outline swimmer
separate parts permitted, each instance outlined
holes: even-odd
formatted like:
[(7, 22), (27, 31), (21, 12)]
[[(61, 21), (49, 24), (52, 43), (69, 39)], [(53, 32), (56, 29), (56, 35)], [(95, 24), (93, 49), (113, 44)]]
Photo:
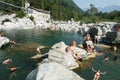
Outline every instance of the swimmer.
[(15, 66), (13, 64), (10, 69), (11, 72), (15, 71), (17, 68), (13, 67)]
[(109, 60), (108, 56), (105, 56), (104, 61), (109, 61)]
[(94, 70), (92, 66), (92, 71), (95, 72), (96, 72), (94, 76), (93, 80), (98, 80), (99, 79), (101, 74), (105, 74), (104, 75), (108, 72), (104, 72), (104, 73), (99, 70)]
[(116, 56), (114, 56), (114, 60), (117, 61), (118, 59), (118, 57)]
[(37, 49), (36, 48), (37, 54), (41, 54), (41, 51), (39, 47)]
[(12, 61), (12, 59), (7, 59), (3, 61), (3, 64), (10, 64)]

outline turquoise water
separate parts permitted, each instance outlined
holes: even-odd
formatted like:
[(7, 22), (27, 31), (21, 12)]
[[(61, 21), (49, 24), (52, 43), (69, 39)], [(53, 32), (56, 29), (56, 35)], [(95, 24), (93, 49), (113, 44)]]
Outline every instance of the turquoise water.
[[(0, 80), (25, 80), (25, 79), (29, 72), (37, 67), (37, 65), (36, 65), (38, 61), (36, 60), (32, 60), (29, 58), (37, 53), (33, 50), (25, 50), (27, 51), (21, 50), (16, 50), (13, 48), (11, 49), (9, 45), (6, 48), (0, 49)], [(47, 46), (51, 46), (56, 43), (62, 41), (64, 41), (68, 46), (71, 42), (73, 38), (74, 39), (77, 41), (77, 44), (81, 43), (83, 41), (83, 37), (74, 32), (67, 32), (57, 31), (39, 30), (34, 29), (32, 30), (6, 30), (4, 31), (9, 38), (15, 40), (19, 45), (17, 46), (22, 46), (24, 43), (24, 45), (33, 46), (32, 44), (42, 45)], [(119, 74), (120, 72), (119, 67), (120, 69), (120, 62), (118, 58), (118, 61), (113, 61), (114, 56), (111, 54), (109, 54), (113, 52), (110, 50), (108, 50), (104, 53), (107, 53), (101, 56), (97, 57), (87, 64), (89, 64), (91, 65), (82, 69), (78, 68), (74, 70), (79, 75), (87, 80), (93, 80), (94, 72), (92, 72), (91, 67), (92, 65), (96, 70), (98, 69), (102, 70), (102, 72), (106, 71), (109, 72), (105, 75), (101, 75), (100, 80), (120, 80)], [(13, 72), (11, 73), (8, 68), (11, 66), (9, 65), (4, 65), (3, 66), (2, 61), (8, 58), (11, 58), (13, 60), (13, 64), (17, 67), (20, 68)], [(110, 60), (109, 62), (103, 62), (104, 55), (109, 56)], [(48, 49), (42, 50), (42, 52), (43, 54), (47, 52), (48, 52), (49, 48)], [(115, 53), (117, 53), (119, 59), (119, 54), (120, 54), (119, 50)], [(24, 49), (30, 49), (28, 48), (24, 47), (26, 48)]]

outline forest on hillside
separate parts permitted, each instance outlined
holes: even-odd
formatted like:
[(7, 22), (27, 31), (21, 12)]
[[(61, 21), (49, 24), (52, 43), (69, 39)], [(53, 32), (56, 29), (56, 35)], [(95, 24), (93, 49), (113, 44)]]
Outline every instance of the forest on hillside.
[[(63, 20), (68, 21), (66, 20), (71, 20), (72, 17), (74, 20), (83, 22), (87, 23), (96, 22), (107, 21), (111, 21), (120, 22), (120, 11), (115, 10), (109, 13), (105, 12), (106, 13), (100, 12), (99, 12), (95, 6), (93, 5), (95, 4), (90, 4), (90, 8), (86, 11), (85, 12), (76, 5), (73, 1), (74, 0), (27, 0), (30, 4), (32, 6), (36, 8), (42, 9), (45, 10), (50, 11), (51, 17), (52, 19), (57, 20)], [(24, 6), (24, 1), (26, 0), (0, 0), (3, 1), (13, 4), (17, 6)], [(6, 10), (4, 8), (4, 10), (0, 8), (0, 11), (2, 11), (6, 13), (7, 11), (7, 13), (16, 12), (18, 14), (20, 15), (18, 16), (25, 15), (22, 13), (20, 14), (21, 11), (12, 11), (12, 9)]]

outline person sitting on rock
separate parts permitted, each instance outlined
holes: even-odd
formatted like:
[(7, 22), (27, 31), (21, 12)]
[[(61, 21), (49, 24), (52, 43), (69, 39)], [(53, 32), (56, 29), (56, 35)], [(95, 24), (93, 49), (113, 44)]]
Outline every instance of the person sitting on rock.
[(74, 47), (76, 47), (76, 39), (75, 41), (73, 38), (71, 46), (72, 45)]
[(94, 47), (94, 45), (92, 41), (88, 38), (87, 40), (86, 38), (86, 42), (87, 46), (90, 45), (93, 49)]
[(95, 52), (94, 49), (95, 48), (93, 48), (89, 45), (88, 44), (87, 49), (88, 53), (94, 53)]
[(85, 40), (91, 40), (90, 35), (91, 34), (87, 34), (85, 38)]
[(81, 56), (76, 53), (73, 49), (73, 46), (71, 44), (66, 48), (66, 52), (70, 53), (74, 58), (81, 66), (82, 67), (83, 66), (82, 61), (83, 60)]
[(39, 47), (37, 47), (36, 51), (38, 55), (41, 55), (41, 51)]
[(73, 54), (73, 50), (72, 47), (74, 47), (70, 44), (66, 49), (66, 53), (67, 52), (71, 54)]
[(88, 52), (92, 53), (96, 50), (94, 50), (94, 45), (90, 38), (86, 38), (86, 47)]

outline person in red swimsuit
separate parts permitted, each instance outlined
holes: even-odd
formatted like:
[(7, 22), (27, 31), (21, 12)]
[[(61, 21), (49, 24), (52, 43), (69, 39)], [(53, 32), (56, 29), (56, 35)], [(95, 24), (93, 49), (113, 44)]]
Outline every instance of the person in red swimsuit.
[(99, 79), (101, 74), (106, 74), (108, 72), (104, 72), (104, 73), (99, 70), (95, 70), (92, 66), (92, 71), (95, 72), (96, 72), (94, 76), (93, 80), (98, 80)]

